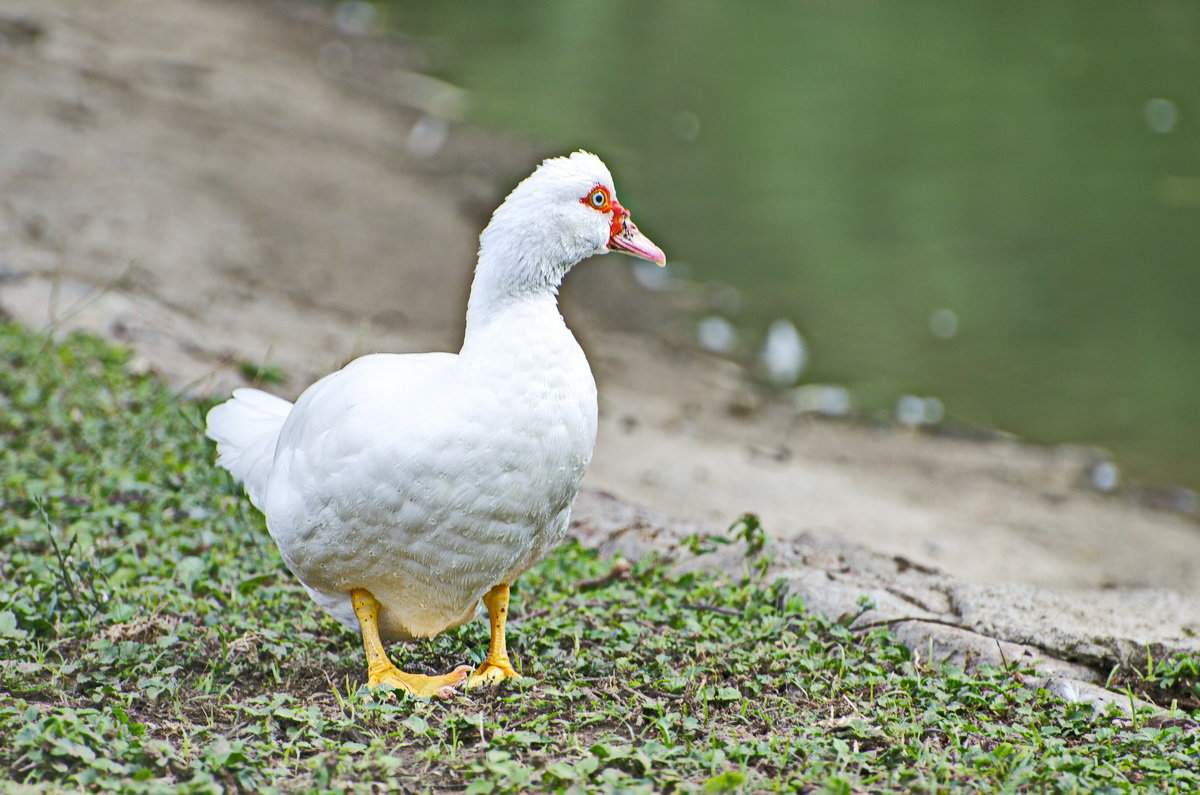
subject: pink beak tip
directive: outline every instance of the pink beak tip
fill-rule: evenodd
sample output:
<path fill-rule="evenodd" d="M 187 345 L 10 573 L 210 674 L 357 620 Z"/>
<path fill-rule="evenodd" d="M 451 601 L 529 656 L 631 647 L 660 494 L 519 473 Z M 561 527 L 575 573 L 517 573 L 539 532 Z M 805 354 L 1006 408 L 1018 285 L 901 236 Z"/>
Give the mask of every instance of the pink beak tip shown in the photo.
<path fill-rule="evenodd" d="M 609 250 L 621 251 L 637 258 L 653 262 L 661 267 L 665 267 L 666 263 L 665 252 L 637 229 L 631 221 L 627 221 L 624 229 L 619 233 L 611 237 L 608 246 Z"/>

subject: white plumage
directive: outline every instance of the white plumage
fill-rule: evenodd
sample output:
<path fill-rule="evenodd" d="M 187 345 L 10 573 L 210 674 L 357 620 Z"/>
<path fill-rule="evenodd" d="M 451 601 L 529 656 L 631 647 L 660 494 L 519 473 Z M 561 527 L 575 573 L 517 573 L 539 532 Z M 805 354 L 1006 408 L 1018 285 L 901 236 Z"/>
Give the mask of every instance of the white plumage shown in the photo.
<path fill-rule="evenodd" d="M 207 417 L 208 435 L 218 443 L 218 464 L 227 470 L 235 479 L 243 484 L 252 503 L 263 511 L 263 497 L 281 427 L 294 405 L 286 400 L 255 389 L 242 388 L 233 391 L 233 399 L 212 409 Z"/>
<path fill-rule="evenodd" d="M 208 435 L 218 443 L 218 462 L 243 484 L 252 502 L 261 510 L 285 561 L 319 605 L 350 629 L 362 629 L 370 658 L 372 627 L 361 626 L 362 606 L 351 601 L 351 592 L 366 591 L 378 601 L 378 628 L 386 638 L 405 639 L 429 636 L 472 619 L 482 597 L 501 585 L 506 611 L 507 585 L 554 547 L 566 534 L 570 505 L 593 452 L 597 418 L 596 388 L 584 354 L 557 311 L 556 294 L 561 278 L 578 260 L 616 249 L 662 263 L 663 253 L 638 231 L 616 199 L 608 171 L 596 156 L 580 152 L 546 161 L 508 196 L 483 232 L 461 353 L 364 355 L 308 388 L 294 405 L 258 390 L 240 389 L 208 415 Z M 499 643 L 503 655 L 503 615 Z M 497 641 L 493 614 L 493 652 Z"/>

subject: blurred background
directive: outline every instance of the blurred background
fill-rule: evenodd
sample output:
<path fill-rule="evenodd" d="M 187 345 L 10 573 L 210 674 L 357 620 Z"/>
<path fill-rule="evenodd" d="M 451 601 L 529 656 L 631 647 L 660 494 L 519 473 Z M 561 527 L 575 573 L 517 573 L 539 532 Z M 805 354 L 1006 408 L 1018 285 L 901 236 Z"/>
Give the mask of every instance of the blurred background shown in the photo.
<path fill-rule="evenodd" d="M 0 21 L 0 313 L 33 328 L 84 328 L 133 349 L 137 371 L 156 373 L 187 394 L 216 395 L 249 382 L 290 397 L 361 352 L 454 350 L 481 227 L 504 193 L 542 157 L 586 146 L 613 166 L 622 199 L 671 260 L 668 269 L 635 270 L 626 256 L 589 263 L 566 282 L 561 305 L 584 344 L 601 385 L 600 438 L 586 484 L 591 491 L 717 529 L 750 510 L 779 538 L 822 532 L 979 583 L 1200 588 L 1197 437 L 1200 168 L 1197 136 L 1200 4 L 1006 6 L 1003 11 L 922 0 L 896 7 L 867 0 L 773 4 L 563 2 L 421 4 L 388 0 L 6 0 Z M 719 351 L 779 389 L 747 384 L 746 369 L 695 351 Z M 1042 443 L 1012 444 L 996 428 Z"/>
<path fill-rule="evenodd" d="M 1097 444 L 1114 451 L 1125 475 L 1136 481 L 1200 487 L 1200 124 L 1200 4 L 1187 0 L 1123 3 L 808 2 L 744 4 L 709 2 L 421 2 L 343 3 L 338 12 L 344 26 L 368 24 L 416 37 L 429 62 L 420 70 L 464 91 L 444 112 L 543 142 L 548 151 L 587 147 L 617 164 L 617 187 L 646 231 L 672 255 L 670 274 L 706 285 L 694 319 L 698 343 L 733 356 L 758 356 L 769 330 L 785 361 L 777 381 L 836 385 L 823 400 L 915 424 L 946 418 L 1007 430 L 1034 441 Z M 438 136 L 438 119 L 413 133 Z"/>

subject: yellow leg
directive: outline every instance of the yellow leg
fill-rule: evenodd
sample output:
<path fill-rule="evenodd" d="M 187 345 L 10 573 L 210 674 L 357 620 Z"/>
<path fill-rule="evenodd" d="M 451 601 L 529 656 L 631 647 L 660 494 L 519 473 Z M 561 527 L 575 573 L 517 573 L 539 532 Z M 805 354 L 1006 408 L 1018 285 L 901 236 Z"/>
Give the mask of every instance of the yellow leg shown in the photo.
<path fill-rule="evenodd" d="M 352 589 L 351 594 L 352 604 L 360 623 L 368 667 L 368 686 L 373 688 L 385 684 L 404 690 L 416 696 L 427 698 L 432 697 L 447 698 L 454 694 L 459 686 L 466 678 L 470 670 L 469 666 L 460 666 L 450 673 L 439 676 L 430 676 L 406 673 L 398 669 L 387 657 L 380 638 L 378 624 L 379 603 L 371 593 L 364 589 Z"/>
<path fill-rule="evenodd" d="M 509 601 L 509 585 L 503 583 L 493 587 L 483 599 L 489 615 L 491 631 L 489 650 L 486 658 L 467 680 L 466 686 L 470 688 L 482 685 L 494 684 L 506 678 L 514 678 L 518 676 L 509 659 L 506 648 L 505 627 Z"/>

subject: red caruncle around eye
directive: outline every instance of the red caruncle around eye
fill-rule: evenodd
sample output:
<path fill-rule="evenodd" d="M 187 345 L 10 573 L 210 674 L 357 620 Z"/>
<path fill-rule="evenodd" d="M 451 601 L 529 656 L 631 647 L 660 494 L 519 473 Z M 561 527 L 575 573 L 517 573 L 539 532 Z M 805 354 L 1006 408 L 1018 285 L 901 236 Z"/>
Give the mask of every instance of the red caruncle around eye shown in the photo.
<path fill-rule="evenodd" d="M 608 191 L 602 186 L 597 186 L 586 196 L 580 199 L 581 203 L 587 204 L 598 211 L 605 212 L 609 210 L 611 201 Z"/>

